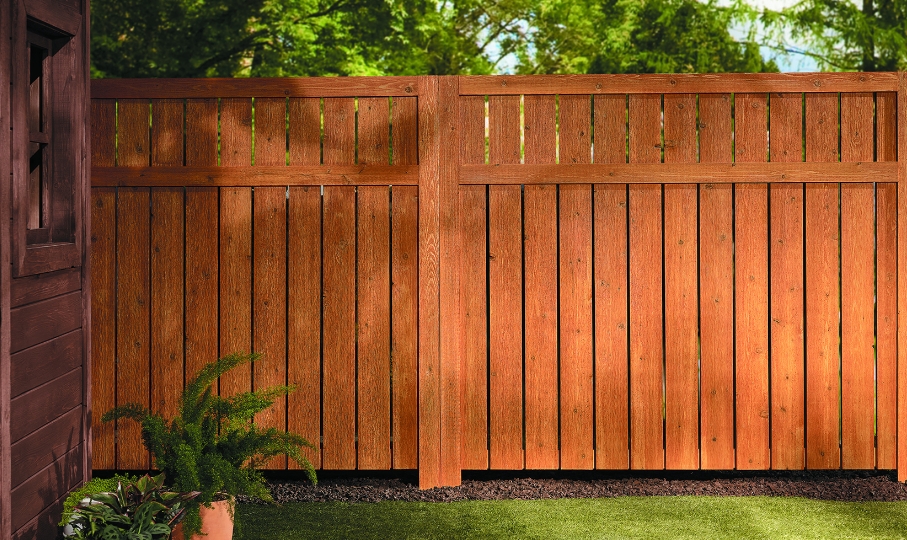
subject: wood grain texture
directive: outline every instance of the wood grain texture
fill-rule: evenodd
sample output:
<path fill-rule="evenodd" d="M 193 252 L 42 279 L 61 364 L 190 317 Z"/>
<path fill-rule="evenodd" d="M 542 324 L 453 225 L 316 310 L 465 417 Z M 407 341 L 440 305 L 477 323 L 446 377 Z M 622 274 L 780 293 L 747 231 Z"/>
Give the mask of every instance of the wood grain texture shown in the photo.
<path fill-rule="evenodd" d="M 390 104 L 388 98 L 361 98 L 358 102 L 358 164 L 389 164 L 391 159 L 390 154 Z"/>
<path fill-rule="evenodd" d="M 83 391 L 82 380 L 82 368 L 78 367 L 41 386 L 10 400 L 10 440 L 12 445 L 63 415 L 81 404 Z"/>
<path fill-rule="evenodd" d="M 11 344 L 10 353 L 14 353 L 23 349 L 45 342 L 81 326 L 81 296 L 79 290 L 74 292 L 11 310 L 9 314 L 11 334 Z"/>
<path fill-rule="evenodd" d="M 254 165 L 259 166 L 282 166 L 287 164 L 288 153 L 287 140 L 287 103 L 285 98 L 256 98 L 254 105 L 255 130 L 254 135 Z"/>
<path fill-rule="evenodd" d="M 524 465 L 523 444 L 522 333 L 522 200 L 520 188 L 515 186 L 490 186 L 488 197 L 488 232 L 489 342 L 490 465 L 491 469 L 522 469 Z M 489 159 L 491 163 L 520 163 L 519 115 L 520 99 L 514 95 L 489 99 Z"/>
<path fill-rule="evenodd" d="M 219 281 L 219 357 L 235 353 L 252 353 L 252 292 L 253 284 L 251 279 L 253 246 L 253 196 L 251 188 L 225 188 L 220 190 Z M 225 397 L 252 390 L 251 366 L 243 364 L 220 377 L 220 395 Z"/>
<path fill-rule="evenodd" d="M 876 295 L 877 300 L 876 313 L 876 367 L 877 371 L 876 392 L 877 468 L 890 470 L 897 467 L 897 314 L 897 184 L 881 184 L 876 187 Z"/>
<path fill-rule="evenodd" d="M 873 300 L 876 290 L 875 257 L 869 247 L 874 245 L 876 240 L 874 219 L 876 196 L 874 185 L 868 183 L 842 185 L 840 194 L 841 218 L 841 449 L 842 467 L 848 469 L 870 469 L 876 467 L 876 443 L 875 408 L 867 405 L 876 401 L 876 306 Z M 873 161 L 875 152 L 873 136 L 873 96 L 869 93 L 842 94 L 840 98 L 841 159 L 845 161 Z"/>
<path fill-rule="evenodd" d="M 489 465 L 488 382 L 488 334 L 487 271 L 488 267 L 487 246 L 487 188 L 483 186 L 461 186 L 459 196 L 462 242 L 461 283 L 461 319 L 463 342 L 463 397 L 461 404 L 464 429 L 463 440 L 462 465 L 463 469 L 487 469 Z M 480 96 L 460 98 L 460 159 L 463 164 L 473 163 L 485 164 L 485 100 Z"/>
<path fill-rule="evenodd" d="M 182 166 L 184 161 L 184 141 L 183 137 L 184 119 L 184 107 L 183 100 L 152 100 L 151 105 L 152 114 L 151 151 L 151 166 Z"/>
<path fill-rule="evenodd" d="M 289 123 L 289 165 L 317 165 L 321 163 L 321 100 L 316 98 L 291 98 L 288 105 Z"/>
<path fill-rule="evenodd" d="M 219 231 L 218 194 L 215 188 L 187 188 L 185 196 L 185 301 L 185 378 L 191 380 L 208 363 L 218 357 L 219 291 L 218 285 L 219 273 Z"/>
<path fill-rule="evenodd" d="M 214 166 L 219 165 L 218 147 L 218 103 L 216 99 L 208 98 L 206 99 L 190 99 L 186 101 L 185 140 L 186 149 L 185 162 L 186 167 L 201 166 Z"/>
<path fill-rule="evenodd" d="M 323 127 L 323 163 L 335 165 L 356 163 L 356 134 L 355 123 L 356 119 L 355 102 L 350 98 L 328 98 L 323 101 Z"/>
<path fill-rule="evenodd" d="M 91 214 L 92 228 L 91 241 L 92 295 L 91 302 L 92 318 L 95 322 L 91 328 L 92 355 L 91 368 L 92 381 L 110 381 L 116 378 L 116 340 L 115 325 L 117 305 L 116 296 L 116 191 L 110 188 L 93 188 L 91 194 Z M 114 424 L 97 422 L 92 427 L 92 466 L 99 469 L 111 469 L 115 467 Z M 106 412 L 116 405 L 115 385 L 95 384 L 92 393 L 92 410 Z"/>
<path fill-rule="evenodd" d="M 372 96 L 418 96 L 424 89 L 422 78 L 412 76 L 396 77 L 357 77 L 344 79 L 341 85 L 336 78 L 311 78 L 307 77 L 291 78 L 257 78 L 253 79 L 221 78 L 174 79 L 164 78 L 149 80 L 141 83 L 134 79 L 91 80 L 91 91 L 94 98 L 122 98 L 143 97 L 184 99 L 189 98 L 201 98 L 214 95 L 226 98 L 250 98 L 254 97 L 287 98 L 300 98 Z"/>
<path fill-rule="evenodd" d="M 314 445 L 316 449 L 306 449 L 303 453 L 316 468 L 321 468 L 321 412 L 322 391 L 321 335 L 322 329 L 321 311 L 322 285 L 322 204 L 320 188 L 291 187 L 289 201 L 288 245 L 287 350 L 287 384 L 297 385 L 297 390 L 288 396 L 287 409 L 287 429 L 302 436 Z M 292 469 L 300 468 L 299 464 L 290 459 L 287 466 Z"/>
<path fill-rule="evenodd" d="M 525 186 L 524 191 L 524 266 L 531 270 L 526 272 L 524 285 L 525 365 L 525 413 L 526 469 L 557 469 L 559 464 L 558 402 L 551 397 L 558 395 L 558 254 L 557 186 Z M 554 163 L 556 155 L 555 96 L 524 96 L 525 163 Z"/>
<path fill-rule="evenodd" d="M 768 157 L 767 100 L 767 94 L 738 94 L 734 96 L 735 114 L 735 162 L 762 163 L 766 161 Z"/>
<path fill-rule="evenodd" d="M 116 152 L 117 160 L 116 166 L 149 166 L 150 160 L 149 122 L 150 118 L 149 101 L 145 99 L 120 99 L 117 104 L 117 148 Z"/>
<path fill-rule="evenodd" d="M 594 185 L 593 190 L 593 252 L 595 313 L 595 436 L 596 444 L 595 453 L 597 469 L 629 469 L 629 376 L 628 305 L 627 187 L 619 185 Z"/>
<path fill-rule="evenodd" d="M 630 466 L 634 469 L 662 469 L 664 465 L 663 368 L 663 320 L 661 308 L 663 302 L 662 227 L 662 187 L 657 185 L 634 185 L 629 187 L 629 210 L 630 379 Z M 630 163 L 657 163 L 661 161 L 661 135 L 660 130 L 661 96 L 631 95 L 629 99 Z"/>
<path fill-rule="evenodd" d="M 898 216 L 907 214 L 907 160 L 907 124 L 900 116 L 897 123 L 898 189 L 897 195 L 898 207 Z M 900 361 L 902 351 L 907 350 L 907 319 L 899 316 L 897 334 L 898 365 L 897 370 L 897 411 L 907 410 L 907 363 Z M 897 440 L 897 477 L 899 482 L 907 481 L 907 425 L 899 421 Z M 898 219 L 897 252 L 898 268 L 903 268 L 907 260 L 907 221 Z M 898 271 L 897 284 L 897 314 L 907 312 L 907 273 Z M 897 100 L 897 111 L 907 111 L 907 78 L 904 73 L 899 73 L 899 80 Z"/>
<path fill-rule="evenodd" d="M 592 194 L 590 186 L 577 185 L 559 187 L 559 268 L 560 314 L 559 318 L 560 340 L 560 387 L 561 469 L 593 469 L 594 462 L 593 312 L 592 297 Z M 568 149 L 568 155 L 579 156 L 588 159 L 579 149 Z"/>
<path fill-rule="evenodd" d="M 343 185 L 418 185 L 418 166 L 362 165 L 312 165 L 282 166 L 184 167 L 98 168 L 93 171 L 92 184 L 96 187 L 146 187 L 241 187 Z"/>
<path fill-rule="evenodd" d="M 364 470 L 389 469 L 391 465 L 391 431 L 390 286 L 390 195 L 388 187 L 359 187 L 358 191 L 357 296 L 357 353 L 358 467 Z"/>
<path fill-rule="evenodd" d="M 83 344 L 82 329 L 78 329 L 12 355 L 10 371 L 10 394 L 12 398 L 29 391 L 58 377 L 81 365 L 82 361 Z"/>
<path fill-rule="evenodd" d="M 15 531 L 26 526 L 31 519 L 40 514 L 57 499 L 59 494 L 67 492 L 76 487 L 84 478 L 82 453 L 84 446 L 80 445 L 60 457 L 9 493 L 11 505 L 16 509 L 13 513 L 11 530 Z"/>
<path fill-rule="evenodd" d="M 839 214 L 839 187 L 834 184 L 818 184 L 806 186 L 805 258 L 806 262 L 806 427 L 807 469 L 827 469 L 840 467 L 839 437 L 839 393 L 840 389 L 839 324 Z M 806 95 L 806 161 L 836 161 L 838 155 L 837 96 L 832 94 Z"/>
<path fill-rule="evenodd" d="M 396 469 L 415 469 L 418 465 L 418 241 L 418 188 L 406 186 L 393 188 L 391 206 L 391 368 L 392 416 L 391 421 L 392 443 L 392 467 Z"/>
<path fill-rule="evenodd" d="M 876 161 L 897 161 L 898 141 L 897 94 L 892 92 L 880 93 L 876 93 Z"/>
<path fill-rule="evenodd" d="M 730 469 L 734 467 L 734 401 L 733 262 L 733 186 L 708 183 L 699 187 L 700 283 L 700 428 L 700 464 L 703 469 Z M 733 134 L 730 94 L 700 95 L 700 120 L 699 131 L 702 163 L 727 163 L 733 160 Z"/>
<path fill-rule="evenodd" d="M 559 163 L 566 164 L 591 163 L 591 134 L 593 123 L 591 111 L 591 97 L 586 95 L 565 95 L 559 97 L 558 117 L 559 123 L 558 129 L 559 141 Z"/>
<path fill-rule="evenodd" d="M 737 444 L 736 469 L 741 470 L 764 470 L 770 468 L 769 429 L 769 344 L 768 209 L 768 185 L 751 184 L 735 187 L 735 279 L 736 401 L 736 438 Z"/>
<path fill-rule="evenodd" d="M 356 401 L 354 380 L 356 380 L 356 310 L 350 308 L 356 305 L 356 239 L 355 216 L 356 194 L 352 187 L 330 187 L 323 190 L 323 272 L 323 371 L 322 402 L 323 444 L 322 467 L 326 469 L 356 469 L 355 438 L 350 436 L 356 434 Z"/>
<path fill-rule="evenodd" d="M 151 397 L 151 410 L 162 414 L 164 418 L 172 418 L 177 414 L 184 381 L 184 271 L 184 213 L 185 209 L 184 190 L 176 187 L 151 190 L 151 253 L 150 258 L 151 300 L 151 340 L 150 347 L 151 369 L 150 377 Z"/>
<path fill-rule="evenodd" d="M 118 195 L 117 253 L 116 366 L 116 404 L 137 403 L 148 408 L 150 397 L 149 377 L 150 373 L 150 237 L 150 189 L 122 189 Z M 116 424 L 117 436 L 117 452 L 116 467 L 124 469 L 140 469 L 148 467 L 149 457 L 141 441 L 140 426 L 132 420 L 118 420 Z"/>
<path fill-rule="evenodd" d="M 400 97 L 392 99 L 391 122 L 392 165 L 414 165 L 418 163 L 418 106 L 416 98 L 408 97 Z"/>
<path fill-rule="evenodd" d="M 627 96 L 623 95 L 593 95 L 594 121 L 593 131 L 595 143 L 593 162 L 598 163 L 627 163 Z"/>
<path fill-rule="evenodd" d="M 898 85 L 896 73 L 758 73 L 739 73 L 735 74 L 659 74 L 547 75 L 467 76 L 460 76 L 460 91 L 461 95 L 567 94 L 629 94 L 720 93 L 769 92 L 773 91 L 804 92 L 895 91 Z"/>
<path fill-rule="evenodd" d="M 49 273 L 23 277 L 11 280 L 10 289 L 10 307 L 15 308 L 25 304 L 39 301 L 80 289 L 82 274 L 81 267 L 64 269 Z"/>
<path fill-rule="evenodd" d="M 11 472 L 11 485 L 13 489 L 54 461 L 55 457 L 63 455 L 79 446 L 82 442 L 81 438 L 82 428 L 82 414 L 81 407 L 75 407 L 17 442 L 10 447 L 11 459 L 16 465 Z"/>
<path fill-rule="evenodd" d="M 699 360 L 697 310 L 698 290 L 697 187 L 693 185 L 673 185 L 664 187 L 664 244 L 665 404 L 665 467 L 669 469 L 697 469 L 699 465 L 698 370 Z M 664 163 L 688 163 L 697 161 L 696 114 L 696 100 L 694 95 L 681 94 L 664 96 Z"/>
<path fill-rule="evenodd" d="M 113 167 L 116 163 L 116 126 L 117 122 L 116 115 L 116 101 L 109 99 L 91 99 L 91 127 L 90 132 L 91 160 L 92 166 Z"/>
<path fill-rule="evenodd" d="M 263 356 L 252 364 L 252 378 L 254 390 L 260 390 L 287 384 L 287 188 L 259 188 L 254 191 L 253 212 L 253 286 L 252 349 Z M 273 405 L 255 416 L 255 425 L 287 431 L 287 397 L 281 396 L 275 400 Z M 276 456 L 260 466 L 266 469 L 286 469 L 286 457 Z M 280 147 L 280 154 L 284 154 L 284 149 Z"/>
<path fill-rule="evenodd" d="M 804 185 L 790 183 L 770 186 L 770 230 L 771 350 L 771 426 L 772 468 L 786 470 L 805 469 L 805 363 L 804 251 Z M 774 94 L 770 95 L 770 160 L 778 162 L 799 162 L 803 161 L 802 94 Z"/>

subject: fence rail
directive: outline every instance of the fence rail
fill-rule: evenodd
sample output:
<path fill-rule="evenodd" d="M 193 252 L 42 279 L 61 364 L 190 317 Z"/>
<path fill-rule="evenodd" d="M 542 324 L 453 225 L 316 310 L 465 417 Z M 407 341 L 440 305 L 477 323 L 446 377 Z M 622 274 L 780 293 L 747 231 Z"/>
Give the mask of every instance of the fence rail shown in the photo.
<path fill-rule="evenodd" d="M 237 350 L 263 351 L 265 360 L 220 382 L 221 393 L 287 382 L 301 389 L 255 421 L 296 431 L 319 444 L 312 460 L 323 469 L 419 469 L 422 487 L 458 484 L 461 469 L 897 469 L 907 479 L 907 435 L 899 437 L 899 411 L 907 410 L 907 361 L 901 361 L 898 311 L 907 309 L 907 282 L 900 283 L 907 239 L 898 217 L 905 193 L 904 74 L 847 74 L 459 77 L 92 82 L 94 411 L 135 400 L 171 413 L 183 381 L 213 357 Z M 94 468 L 137 469 L 150 465 L 134 426 L 94 426 Z M 276 459 L 269 468 L 296 467 Z"/>

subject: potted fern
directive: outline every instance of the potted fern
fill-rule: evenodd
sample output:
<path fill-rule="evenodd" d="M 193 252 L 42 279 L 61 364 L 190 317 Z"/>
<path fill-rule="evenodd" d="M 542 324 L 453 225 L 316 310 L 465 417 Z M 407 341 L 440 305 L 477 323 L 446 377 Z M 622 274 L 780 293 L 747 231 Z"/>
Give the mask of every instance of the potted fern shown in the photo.
<path fill-rule="evenodd" d="M 172 489 L 181 492 L 199 492 L 198 496 L 187 503 L 185 517 L 174 531 L 174 538 L 190 538 L 203 533 L 202 514 L 206 514 L 204 530 L 206 540 L 217 540 L 207 516 L 220 515 L 230 526 L 222 534 L 225 539 L 232 538 L 233 508 L 236 495 L 252 496 L 268 501 L 273 501 L 262 476 L 255 464 L 273 456 L 286 454 L 304 466 L 313 483 L 317 482 L 313 466 L 301 453 L 302 447 L 315 448 L 312 444 L 297 434 L 280 431 L 275 428 L 258 428 L 252 421 L 255 414 L 269 408 L 277 398 L 294 390 L 293 386 L 279 386 L 225 397 L 216 395 L 211 388 L 218 377 L 239 366 L 260 359 L 260 354 L 234 353 L 206 365 L 184 389 L 177 416 L 169 420 L 139 404 L 127 404 L 114 408 L 103 416 L 102 421 L 109 422 L 118 419 L 131 419 L 141 423 L 144 444 L 155 458 L 157 466 L 172 483 Z"/>

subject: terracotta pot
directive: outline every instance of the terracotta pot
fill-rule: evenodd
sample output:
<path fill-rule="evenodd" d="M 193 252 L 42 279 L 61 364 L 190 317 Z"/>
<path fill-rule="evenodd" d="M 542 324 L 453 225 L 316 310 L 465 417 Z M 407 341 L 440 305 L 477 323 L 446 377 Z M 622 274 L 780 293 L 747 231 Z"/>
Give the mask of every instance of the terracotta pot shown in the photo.
<path fill-rule="evenodd" d="M 233 521 L 230 508 L 231 504 L 235 504 L 234 500 L 225 500 L 212 502 L 212 509 L 204 505 L 200 505 L 201 530 L 204 535 L 195 535 L 189 540 L 232 540 L 233 536 Z M 174 528 L 171 536 L 171 540 L 185 540 L 182 522 Z"/>

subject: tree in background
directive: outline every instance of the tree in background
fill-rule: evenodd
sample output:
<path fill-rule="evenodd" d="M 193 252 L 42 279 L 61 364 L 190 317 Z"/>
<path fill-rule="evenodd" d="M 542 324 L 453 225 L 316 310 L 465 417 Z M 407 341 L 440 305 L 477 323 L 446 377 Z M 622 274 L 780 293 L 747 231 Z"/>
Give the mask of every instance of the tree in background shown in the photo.
<path fill-rule="evenodd" d="M 740 16 L 740 12 L 730 7 L 720 7 L 712 0 L 702 2 L 694 0 L 540 0 L 531 15 L 532 38 L 520 56 L 519 71 L 527 73 L 637 73 L 752 72 L 777 71 L 776 65 L 763 59 L 755 42 L 737 42 L 728 30 Z"/>
<path fill-rule="evenodd" d="M 841 71 L 894 71 L 907 69 L 907 0 L 863 0 L 861 6 L 850 0 L 803 0 L 789 8 L 779 11 L 766 10 L 754 17 L 762 22 L 767 30 L 766 44 L 782 53 L 800 54 L 813 58 L 821 69 Z M 785 38 L 786 32 L 807 46 L 806 50 L 795 49 L 788 44 Z"/>
<path fill-rule="evenodd" d="M 94 0 L 92 11 L 92 74 L 96 77 L 152 77 L 489 74 L 500 71 L 505 59 L 523 73 L 606 73 L 775 71 L 775 64 L 763 61 L 755 44 L 736 42 L 727 31 L 738 11 L 692 0 L 391 0 Z"/>

